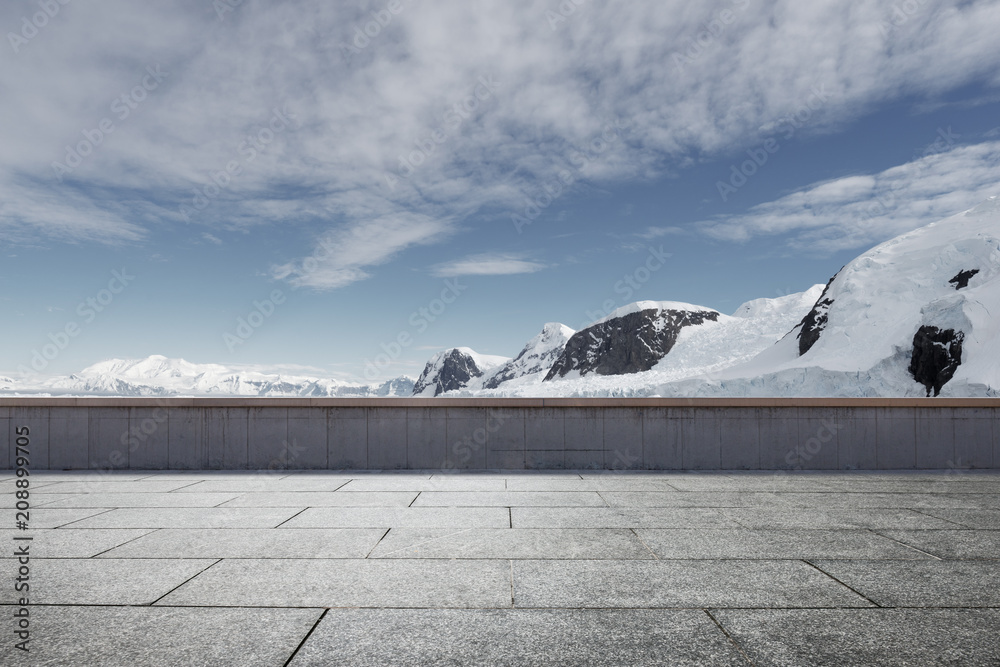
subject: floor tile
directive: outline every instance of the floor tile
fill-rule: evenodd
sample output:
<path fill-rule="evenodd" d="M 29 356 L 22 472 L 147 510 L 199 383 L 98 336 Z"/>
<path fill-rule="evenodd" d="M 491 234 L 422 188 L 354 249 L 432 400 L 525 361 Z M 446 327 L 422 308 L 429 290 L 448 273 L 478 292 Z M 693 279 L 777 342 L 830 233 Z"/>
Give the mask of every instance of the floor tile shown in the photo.
<path fill-rule="evenodd" d="M 734 666 L 749 664 L 705 612 L 653 610 L 403 610 L 331 609 L 292 661 L 292 667 L 303 667 L 339 664 L 360 667 L 450 665 L 529 667 L 597 665 L 616 667 L 664 665 L 699 667 L 703 665 Z"/>
<path fill-rule="evenodd" d="M 382 559 L 352 560 L 232 560 L 224 561 L 168 595 L 160 604 L 220 606 L 240 605 L 257 606 L 388 607 L 410 607 L 493 608 L 510 606 L 510 562 L 499 560 L 412 560 L 398 561 Z"/>

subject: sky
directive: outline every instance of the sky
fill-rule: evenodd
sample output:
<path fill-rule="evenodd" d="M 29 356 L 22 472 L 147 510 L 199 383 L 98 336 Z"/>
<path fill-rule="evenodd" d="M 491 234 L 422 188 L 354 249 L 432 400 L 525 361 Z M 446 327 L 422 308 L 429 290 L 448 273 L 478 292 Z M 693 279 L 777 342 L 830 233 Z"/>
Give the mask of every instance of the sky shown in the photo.
<path fill-rule="evenodd" d="M 580 329 L 618 307 L 640 300 L 682 301 L 730 313 L 747 300 L 805 291 L 875 244 L 974 206 L 1000 189 L 1000 3 L 983 0 L 761 0 L 600 2 L 595 0 L 162 1 L 10 0 L 0 6 L 0 157 L 0 373 L 11 376 L 70 374 L 105 359 L 153 356 L 370 382 L 420 372 L 429 356 L 461 345 L 485 354 L 512 356 L 549 321 Z"/>

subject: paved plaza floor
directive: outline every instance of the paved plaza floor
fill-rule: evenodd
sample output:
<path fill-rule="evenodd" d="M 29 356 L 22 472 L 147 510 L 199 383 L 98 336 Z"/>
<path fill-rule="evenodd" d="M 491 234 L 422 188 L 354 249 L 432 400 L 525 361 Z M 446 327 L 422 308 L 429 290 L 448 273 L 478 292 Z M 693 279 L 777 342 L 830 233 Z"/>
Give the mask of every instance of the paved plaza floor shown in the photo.
<path fill-rule="evenodd" d="M 308 666 L 317 665 L 1000 665 L 1000 473 L 967 471 L 901 473 L 601 473 L 287 472 L 274 473 L 130 471 L 117 473 L 33 472 L 28 527 L 18 530 L 14 474 L 0 474 L 4 542 L 0 665 L 63 665 Z M 29 653 L 16 649 L 21 597 L 28 596 Z M 27 544 L 28 594 L 14 590 Z"/>

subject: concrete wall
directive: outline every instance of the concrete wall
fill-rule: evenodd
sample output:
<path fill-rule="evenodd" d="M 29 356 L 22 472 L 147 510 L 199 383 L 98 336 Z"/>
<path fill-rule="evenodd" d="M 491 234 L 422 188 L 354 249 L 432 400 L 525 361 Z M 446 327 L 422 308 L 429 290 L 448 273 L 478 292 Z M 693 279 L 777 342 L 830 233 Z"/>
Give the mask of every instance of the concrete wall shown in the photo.
<path fill-rule="evenodd" d="M 775 469 L 848 470 L 1000 468 L 1000 400 L 988 399 L 243 399 L 172 399 L 22 398 L 0 400 L 0 469 L 14 466 L 15 428 L 29 427 L 31 469 L 632 469 L 692 470 L 735 469 Z"/>

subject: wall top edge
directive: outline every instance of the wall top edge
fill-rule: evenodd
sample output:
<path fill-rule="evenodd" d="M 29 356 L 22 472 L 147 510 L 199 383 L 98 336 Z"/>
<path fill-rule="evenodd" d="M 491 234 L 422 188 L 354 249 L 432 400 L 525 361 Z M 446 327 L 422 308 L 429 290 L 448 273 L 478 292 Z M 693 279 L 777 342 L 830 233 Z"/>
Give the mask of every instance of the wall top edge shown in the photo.
<path fill-rule="evenodd" d="M 814 407 L 821 408 L 1000 408 L 1000 398 L 762 398 L 377 398 L 258 398 L 236 397 L 135 398 L 96 397 L 0 397 L 0 407 L 189 407 L 212 408 L 236 407 L 333 408 L 524 408 L 528 407 L 645 408 L 665 407 L 766 408 Z"/>

